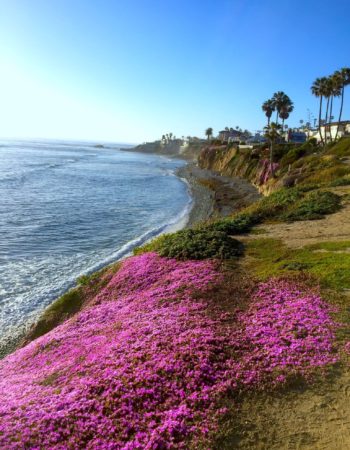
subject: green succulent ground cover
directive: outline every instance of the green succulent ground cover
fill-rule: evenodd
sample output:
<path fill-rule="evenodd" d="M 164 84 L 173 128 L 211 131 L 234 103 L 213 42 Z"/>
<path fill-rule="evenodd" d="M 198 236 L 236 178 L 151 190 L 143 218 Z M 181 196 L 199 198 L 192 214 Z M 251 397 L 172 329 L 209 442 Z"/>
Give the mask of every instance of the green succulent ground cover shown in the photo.
<path fill-rule="evenodd" d="M 260 200 L 232 217 L 221 219 L 187 230 L 181 230 L 177 233 L 162 235 L 149 243 L 135 250 L 133 254 L 139 254 L 151 251 L 156 251 L 162 256 L 171 257 L 179 259 L 202 259 L 210 258 L 229 259 L 242 255 L 242 245 L 230 236 L 247 233 L 256 225 L 270 220 L 289 222 L 294 221 L 319 219 L 340 209 L 341 205 L 341 197 L 329 191 L 313 190 L 313 186 L 302 186 L 294 188 L 284 188 Z"/>
<path fill-rule="evenodd" d="M 179 259 L 180 260 L 192 259 L 197 260 L 210 258 L 225 259 L 231 259 L 241 255 L 243 252 L 243 245 L 238 241 L 230 237 L 226 232 L 214 230 L 208 230 L 203 227 L 198 229 L 191 229 L 181 230 L 177 233 L 162 235 L 143 247 L 136 249 L 134 253 L 139 254 L 151 251 L 155 251 L 161 256 Z"/>
<path fill-rule="evenodd" d="M 338 242 L 328 242 L 310 245 L 304 247 L 300 249 L 292 249 L 287 247 L 279 240 L 268 238 L 258 238 L 249 242 L 246 246 L 246 254 L 251 257 L 251 269 L 258 278 L 264 280 L 272 276 L 293 275 L 307 273 L 317 278 L 323 288 L 331 288 L 337 290 L 350 289 L 350 241 Z"/>
<path fill-rule="evenodd" d="M 80 311 L 84 304 L 100 290 L 107 285 L 114 273 L 118 270 L 120 263 L 117 263 L 104 268 L 90 275 L 84 275 L 77 280 L 78 286 L 69 290 L 55 301 L 47 308 L 46 308 L 33 329 L 27 334 L 27 340 L 29 341 L 45 334 L 70 317 L 79 311 Z"/>

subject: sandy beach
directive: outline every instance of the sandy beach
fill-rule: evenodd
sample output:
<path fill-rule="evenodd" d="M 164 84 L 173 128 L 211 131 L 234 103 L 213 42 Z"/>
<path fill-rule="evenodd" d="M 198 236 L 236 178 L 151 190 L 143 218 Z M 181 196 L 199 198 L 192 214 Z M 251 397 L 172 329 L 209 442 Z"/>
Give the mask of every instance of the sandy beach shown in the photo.
<path fill-rule="evenodd" d="M 177 175 L 187 181 L 190 187 L 193 200 L 193 206 L 186 227 L 191 227 L 201 222 L 216 218 L 228 216 L 242 208 L 258 200 L 261 196 L 256 188 L 246 180 L 238 177 L 234 178 L 222 176 L 214 171 L 202 169 L 195 163 L 191 163 L 177 171 Z"/>

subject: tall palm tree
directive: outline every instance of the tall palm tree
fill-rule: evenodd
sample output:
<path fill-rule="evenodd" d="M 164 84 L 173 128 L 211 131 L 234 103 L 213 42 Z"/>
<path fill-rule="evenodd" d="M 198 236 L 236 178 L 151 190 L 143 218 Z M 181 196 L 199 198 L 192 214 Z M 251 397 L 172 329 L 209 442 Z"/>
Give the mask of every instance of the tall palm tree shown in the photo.
<path fill-rule="evenodd" d="M 315 97 L 320 98 L 319 110 L 318 127 L 319 133 L 321 140 L 321 141 L 324 146 L 324 140 L 321 131 L 321 127 L 322 107 L 323 99 L 325 91 L 325 86 L 327 78 L 325 77 L 321 77 L 323 78 L 317 78 L 312 85 L 311 88 L 312 93 Z"/>
<path fill-rule="evenodd" d="M 288 101 L 289 100 L 290 101 L 289 97 L 282 91 L 279 91 L 273 94 L 272 101 L 276 111 L 276 124 L 278 124 L 278 120 L 279 114 L 281 111 L 283 107 Z"/>
<path fill-rule="evenodd" d="M 328 99 L 327 100 L 326 108 L 325 123 L 325 144 L 327 144 L 327 125 L 329 122 L 329 114 L 330 100 L 332 96 L 333 84 L 331 77 L 325 77 L 324 85 L 323 90 L 324 98 Z"/>
<path fill-rule="evenodd" d="M 269 99 L 262 104 L 262 109 L 266 116 L 268 120 L 267 125 L 269 127 L 272 114 L 274 112 L 275 108 L 274 103 L 272 99 Z"/>
<path fill-rule="evenodd" d="M 343 109 L 344 99 L 344 95 L 345 87 L 350 84 L 350 68 L 342 68 L 334 73 L 334 77 L 338 80 L 337 82 L 339 87 L 341 91 L 341 102 L 338 121 L 337 129 L 335 139 L 336 141 L 338 134 L 341 120 Z"/>
<path fill-rule="evenodd" d="M 205 134 L 207 137 L 208 141 L 209 141 L 213 134 L 213 128 L 210 127 L 205 130 Z"/>
<path fill-rule="evenodd" d="M 292 108 L 291 110 L 288 108 L 282 108 L 282 109 L 279 114 L 279 116 L 282 120 L 282 129 L 284 129 L 284 121 L 288 119 L 290 114 L 291 111 L 292 113 L 293 107 L 290 108 Z"/>
<path fill-rule="evenodd" d="M 280 133 L 281 129 L 281 125 L 273 122 L 270 125 L 264 128 L 265 132 L 265 136 L 269 142 L 270 150 L 270 170 L 273 177 L 274 175 L 273 163 L 274 149 L 274 145 L 278 140 L 281 136 Z"/>
<path fill-rule="evenodd" d="M 284 129 L 284 121 L 288 118 L 290 114 L 294 109 L 294 105 L 293 103 L 287 95 L 284 102 L 284 103 L 281 108 L 279 113 L 279 117 L 282 119 L 282 129 Z"/>
<path fill-rule="evenodd" d="M 328 121 L 331 130 L 331 125 L 333 118 L 333 102 L 335 97 L 339 97 L 341 94 L 341 78 L 335 73 L 329 77 L 330 89 L 330 106 L 329 117 Z M 330 132 L 330 141 L 332 141 L 333 140 L 332 135 Z"/>

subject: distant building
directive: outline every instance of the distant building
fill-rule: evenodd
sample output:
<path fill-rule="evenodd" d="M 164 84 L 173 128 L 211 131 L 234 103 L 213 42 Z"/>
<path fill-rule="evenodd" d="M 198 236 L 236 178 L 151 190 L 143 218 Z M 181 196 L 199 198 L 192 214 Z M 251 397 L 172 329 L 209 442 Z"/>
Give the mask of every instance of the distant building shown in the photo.
<path fill-rule="evenodd" d="M 241 140 L 242 132 L 235 130 L 232 129 L 228 130 L 224 130 L 220 131 L 218 135 L 218 139 L 222 141 L 223 143 L 226 142 L 238 142 Z"/>
<path fill-rule="evenodd" d="M 327 140 L 335 140 L 336 134 L 338 138 L 350 136 L 350 121 L 342 121 L 340 122 L 335 122 L 324 124 L 321 125 L 321 134 L 323 139 L 327 136 Z M 308 135 L 309 138 L 316 138 L 319 143 L 321 139 L 318 128 L 317 129 L 309 130 Z M 337 134 L 338 124 L 339 123 L 339 127 L 338 136 Z"/>
<path fill-rule="evenodd" d="M 350 136 L 350 121 L 342 121 L 340 122 L 333 122 L 329 124 L 330 123 L 321 126 L 321 130 L 322 136 L 325 136 L 325 132 L 328 140 L 330 138 L 334 139 L 337 133 L 338 125 L 339 124 L 338 138 L 340 138 L 346 136 Z"/>
<path fill-rule="evenodd" d="M 253 136 L 248 137 L 246 140 L 246 142 L 247 144 L 262 143 L 266 142 L 267 140 L 264 136 L 258 133 Z"/>
<path fill-rule="evenodd" d="M 307 136 L 305 132 L 299 131 L 295 131 L 291 129 L 290 129 L 285 133 L 284 137 L 286 141 L 286 142 L 295 143 L 302 143 L 306 142 L 307 138 Z"/>

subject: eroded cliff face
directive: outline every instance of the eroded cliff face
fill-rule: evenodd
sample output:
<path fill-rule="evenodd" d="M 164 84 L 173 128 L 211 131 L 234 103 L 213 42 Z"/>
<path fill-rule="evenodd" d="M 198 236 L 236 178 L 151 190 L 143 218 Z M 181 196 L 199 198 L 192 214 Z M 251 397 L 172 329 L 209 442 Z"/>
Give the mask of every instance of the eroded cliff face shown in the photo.
<path fill-rule="evenodd" d="M 278 187 L 278 180 L 274 179 L 267 179 L 266 174 L 266 165 L 267 159 L 261 159 L 259 155 L 249 149 L 239 149 L 236 147 L 229 148 L 226 145 L 222 146 L 211 146 L 203 148 L 198 158 L 198 163 L 201 168 L 213 170 L 223 175 L 231 177 L 240 177 L 249 180 L 253 185 L 257 187 L 260 193 L 267 195 Z"/>

